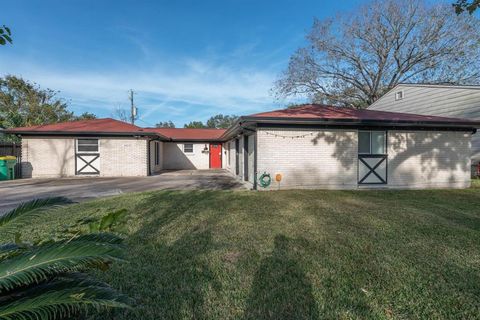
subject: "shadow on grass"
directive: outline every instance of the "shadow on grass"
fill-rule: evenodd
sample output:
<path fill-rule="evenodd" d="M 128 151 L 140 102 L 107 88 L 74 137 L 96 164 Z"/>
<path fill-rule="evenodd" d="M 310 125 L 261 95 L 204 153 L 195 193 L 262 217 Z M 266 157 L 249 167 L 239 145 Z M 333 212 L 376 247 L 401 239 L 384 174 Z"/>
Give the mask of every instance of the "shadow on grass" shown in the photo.
<path fill-rule="evenodd" d="M 312 291 L 312 285 L 297 259 L 292 256 L 291 240 L 283 235 L 277 235 L 275 238 L 275 244 L 274 249 L 270 257 L 264 259 L 254 277 L 250 295 L 247 301 L 247 305 L 245 313 L 245 319 L 318 319 L 319 312 Z"/>
<path fill-rule="evenodd" d="M 125 287 L 136 302 L 135 308 L 123 314 L 123 319 L 208 319 L 208 295 L 219 290 L 219 283 L 209 266 L 208 255 L 215 247 L 211 229 L 223 213 L 211 209 L 213 203 L 221 202 L 226 195 L 218 192 L 201 191 L 188 193 L 172 192 L 152 193 L 144 199 L 134 212 L 140 217 L 140 222 L 128 239 L 129 264 L 115 270 L 116 276 L 113 281 L 120 279 L 118 285 Z M 111 319 L 119 318 L 112 314 Z"/>

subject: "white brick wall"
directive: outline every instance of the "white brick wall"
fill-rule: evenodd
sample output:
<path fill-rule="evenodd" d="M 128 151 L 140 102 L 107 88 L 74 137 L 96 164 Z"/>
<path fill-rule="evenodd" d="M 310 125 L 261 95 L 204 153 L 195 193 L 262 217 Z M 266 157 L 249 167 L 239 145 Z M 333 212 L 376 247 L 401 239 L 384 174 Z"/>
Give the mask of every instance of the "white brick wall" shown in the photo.
<path fill-rule="evenodd" d="M 209 169 L 209 153 L 202 152 L 206 145 L 209 149 L 209 143 L 193 143 L 193 153 L 184 153 L 183 149 L 184 143 L 165 142 L 163 150 L 163 169 Z"/>
<path fill-rule="evenodd" d="M 279 188 L 357 188 L 357 169 L 358 165 L 357 154 L 358 143 L 357 138 L 358 134 L 356 130 L 313 130 L 259 129 L 257 132 L 258 152 L 257 158 L 258 176 L 264 172 L 270 173 L 272 178 L 272 184 L 269 189 L 277 189 L 279 185 L 274 181 L 277 173 L 281 173 L 283 177 Z M 470 133 L 459 132 L 397 131 L 388 131 L 388 184 L 380 187 L 397 188 L 464 188 L 470 186 Z M 376 186 L 361 186 L 363 188 Z"/>
<path fill-rule="evenodd" d="M 267 189 L 290 188 L 357 188 L 357 131 L 333 130 L 320 130 L 258 129 L 257 134 L 257 160 L 258 176 L 265 172 L 270 173 L 272 180 L 272 185 Z M 275 174 L 282 174 L 282 179 L 280 185 L 275 181 Z"/>
<path fill-rule="evenodd" d="M 465 188 L 470 186 L 470 162 L 471 134 L 462 132 L 446 132 L 408 131 L 390 131 L 388 135 L 388 184 L 390 187 L 413 188 Z"/>
<path fill-rule="evenodd" d="M 57 138 L 33 137 L 24 137 L 22 140 L 22 176 L 25 178 L 58 177 L 75 176 L 75 139 L 62 137 Z"/>
<path fill-rule="evenodd" d="M 119 176 L 148 176 L 147 163 L 147 139 L 123 138 L 101 138 L 99 142 L 100 144 L 100 176 L 112 177 Z"/>
<path fill-rule="evenodd" d="M 22 173 L 23 177 L 43 178 L 52 177 L 68 177 L 75 176 L 75 142 L 76 138 L 66 137 L 24 137 L 22 140 Z M 125 138 L 99 138 L 99 146 L 100 160 L 99 162 L 100 176 L 106 176 L 110 177 L 119 176 L 147 176 L 147 143 L 145 139 Z"/>

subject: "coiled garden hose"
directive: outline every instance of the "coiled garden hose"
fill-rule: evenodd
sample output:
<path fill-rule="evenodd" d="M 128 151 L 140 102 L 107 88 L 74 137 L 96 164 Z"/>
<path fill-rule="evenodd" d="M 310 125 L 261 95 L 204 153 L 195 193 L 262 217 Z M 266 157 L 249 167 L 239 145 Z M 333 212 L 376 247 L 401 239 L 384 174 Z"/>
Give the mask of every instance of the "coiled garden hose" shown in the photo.
<path fill-rule="evenodd" d="M 262 188 L 266 188 L 267 187 L 271 184 L 271 179 L 272 181 L 270 174 L 269 174 L 265 172 L 258 178 L 259 182 L 259 183 Z"/>

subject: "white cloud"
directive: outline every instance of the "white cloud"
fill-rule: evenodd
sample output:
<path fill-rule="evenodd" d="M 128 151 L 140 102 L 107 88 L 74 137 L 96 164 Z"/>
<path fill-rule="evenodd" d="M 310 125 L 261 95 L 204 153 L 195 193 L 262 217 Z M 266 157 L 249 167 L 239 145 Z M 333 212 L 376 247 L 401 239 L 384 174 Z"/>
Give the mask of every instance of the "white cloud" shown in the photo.
<path fill-rule="evenodd" d="M 204 61 L 196 59 L 186 59 L 175 66 L 157 65 L 148 70 L 110 70 L 66 71 L 43 68 L 36 65 L 18 63 L 13 65 L 4 61 L 0 63 L 0 70 L 5 70 L 5 74 L 15 74 L 37 83 L 42 87 L 46 87 L 61 91 L 60 95 L 70 101 L 71 105 L 78 109 L 103 110 L 104 113 L 112 112 L 120 106 L 128 106 L 128 90 L 133 89 L 137 92 L 136 101 L 143 111 L 142 116 L 146 119 L 150 117 L 156 117 L 156 112 L 168 113 L 189 118 L 196 116 L 207 116 L 213 113 L 242 114 L 259 110 L 264 110 L 273 106 L 273 98 L 269 93 L 277 72 L 270 70 L 263 71 L 240 67 L 224 63 Z"/>

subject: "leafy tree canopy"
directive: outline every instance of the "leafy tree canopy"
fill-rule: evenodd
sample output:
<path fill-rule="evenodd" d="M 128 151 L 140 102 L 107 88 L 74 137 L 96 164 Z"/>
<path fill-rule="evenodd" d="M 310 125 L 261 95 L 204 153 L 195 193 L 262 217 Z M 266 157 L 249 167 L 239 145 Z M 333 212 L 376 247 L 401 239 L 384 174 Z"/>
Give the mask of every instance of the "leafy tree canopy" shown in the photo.
<path fill-rule="evenodd" d="M 184 128 L 206 128 L 206 126 L 202 123 L 204 122 L 198 121 L 192 121 L 189 123 L 184 125 Z"/>
<path fill-rule="evenodd" d="M 159 128 L 175 128 L 175 124 L 172 121 L 168 120 L 169 121 L 160 122 L 156 124 L 156 127 Z"/>
<path fill-rule="evenodd" d="M 208 128 L 212 128 L 225 129 L 231 126 L 238 118 L 238 116 L 234 115 L 227 115 L 220 114 L 213 116 L 207 120 L 206 125 Z"/>
<path fill-rule="evenodd" d="M 211 117 L 207 120 L 205 124 L 203 122 L 199 121 L 193 121 L 189 123 L 184 125 L 185 128 L 208 128 L 225 129 L 231 126 L 238 118 L 238 116 L 234 115 L 227 115 L 219 114 Z"/>
<path fill-rule="evenodd" d="M 68 105 L 63 99 L 57 98 L 57 92 L 50 89 L 42 89 L 37 85 L 15 76 L 10 75 L 0 79 L 0 127 L 9 128 L 47 124 L 74 120 L 91 119 L 95 118 L 94 114 L 86 112 L 79 116 L 74 115 L 74 113 L 68 110 Z"/>
<path fill-rule="evenodd" d="M 470 14 L 471 14 L 477 10 L 480 6 L 480 0 L 470 0 L 472 1 L 464 0 L 458 0 L 457 2 L 453 4 L 456 14 L 460 14 L 466 11 Z"/>
<path fill-rule="evenodd" d="M 8 43 L 12 44 L 11 31 L 7 26 L 3 25 L 3 27 L 0 27 L 0 45 L 5 45 Z"/>

